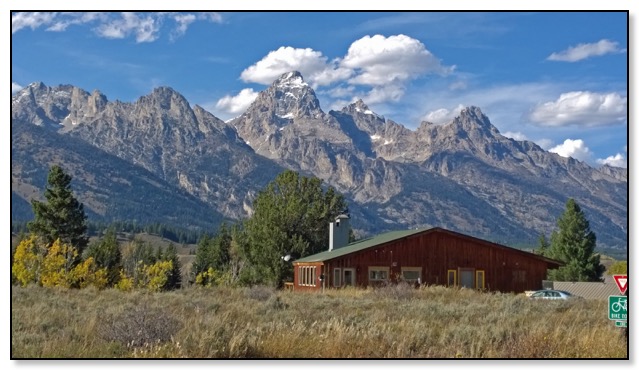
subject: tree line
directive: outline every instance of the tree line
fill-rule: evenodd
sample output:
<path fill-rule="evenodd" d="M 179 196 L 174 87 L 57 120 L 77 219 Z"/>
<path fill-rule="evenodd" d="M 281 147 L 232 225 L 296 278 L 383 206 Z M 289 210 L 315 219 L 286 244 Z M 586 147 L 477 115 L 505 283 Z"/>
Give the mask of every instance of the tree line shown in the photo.
<path fill-rule="evenodd" d="M 135 288 L 145 288 L 155 291 L 175 289 L 181 285 L 180 265 L 175 245 L 171 244 L 164 250 L 136 240 L 121 249 L 117 241 L 115 228 L 109 228 L 104 236 L 93 243 L 89 243 L 87 221 L 83 204 L 77 201 L 70 187 L 71 177 L 58 166 L 53 166 L 48 175 L 44 203 L 33 199 L 34 220 L 26 224 L 29 234 L 22 237 L 12 256 L 12 277 L 17 284 L 25 285 L 33 283 L 48 287 L 81 288 L 92 285 L 98 288 L 114 287 L 123 290 L 129 290 Z"/>
<path fill-rule="evenodd" d="M 136 233 L 145 232 L 149 234 L 157 235 L 176 243 L 183 244 L 196 244 L 205 232 L 201 230 L 189 230 L 179 227 L 160 223 L 140 224 L 135 221 L 122 220 L 118 220 L 110 222 L 103 222 L 87 220 L 86 224 L 87 228 L 86 232 L 88 236 L 102 236 L 110 227 L 117 232 Z M 25 234 L 29 232 L 28 225 L 28 221 L 11 222 L 11 232 L 17 234 Z"/>
<path fill-rule="evenodd" d="M 171 244 L 165 251 L 135 239 L 123 247 L 118 246 L 115 230 L 137 231 L 134 223 L 119 222 L 108 229 L 103 237 L 92 243 L 88 243 L 88 223 L 82 204 L 76 200 L 70 187 L 71 178 L 58 166 L 52 166 L 44 194 L 46 202 L 32 201 L 35 219 L 27 224 L 29 234 L 24 237 L 13 254 L 12 269 L 14 280 L 23 285 L 35 283 L 47 286 L 81 287 L 94 285 L 100 288 L 115 287 L 124 290 L 145 288 L 156 291 L 174 289 L 186 283 L 203 286 L 226 285 L 263 285 L 279 286 L 293 278 L 293 265 L 282 257 L 288 255 L 299 258 L 324 251 L 328 243 L 328 224 L 347 210 L 347 204 L 343 196 L 330 187 L 324 189 L 322 180 L 314 177 L 305 177 L 296 172 L 288 170 L 280 174 L 259 193 L 254 202 L 252 216 L 233 224 L 223 223 L 216 232 L 202 235 L 198 241 L 194 261 L 189 272 L 183 277 L 175 245 Z M 598 281 L 605 269 L 595 251 L 596 239 L 582 210 L 573 199 L 569 199 L 548 242 L 545 235 L 541 234 L 539 247 L 535 252 L 564 263 L 559 269 L 548 271 L 550 280 L 576 281 Z M 157 223 L 152 230 L 157 231 L 164 229 Z"/>
<path fill-rule="evenodd" d="M 88 223 L 82 204 L 76 200 L 70 187 L 71 178 L 57 165 L 50 170 L 45 191 L 46 202 L 32 201 L 35 218 L 25 226 L 30 234 L 24 236 L 13 254 L 12 268 L 14 280 L 23 285 L 34 283 L 46 286 L 80 287 L 94 285 L 100 288 L 113 287 L 122 289 L 147 288 L 154 290 L 174 289 L 184 283 L 206 286 L 219 285 L 251 285 L 262 284 L 278 286 L 293 276 L 292 264 L 281 258 L 286 255 L 301 257 L 320 252 L 328 245 L 328 225 L 340 214 L 348 210 L 343 196 L 330 187 L 325 190 L 320 179 L 313 177 L 304 177 L 293 171 L 284 171 L 256 196 L 252 217 L 233 224 L 223 223 L 215 233 L 204 234 L 199 238 L 195 259 L 190 272 L 181 279 L 180 264 L 173 244 L 165 252 L 135 239 L 121 249 L 117 243 L 116 230 L 137 231 L 135 223 L 117 223 L 111 226 L 103 237 L 92 243 L 88 243 Z M 148 231 L 171 230 L 154 224 Z M 49 278 L 55 272 L 56 279 Z"/>

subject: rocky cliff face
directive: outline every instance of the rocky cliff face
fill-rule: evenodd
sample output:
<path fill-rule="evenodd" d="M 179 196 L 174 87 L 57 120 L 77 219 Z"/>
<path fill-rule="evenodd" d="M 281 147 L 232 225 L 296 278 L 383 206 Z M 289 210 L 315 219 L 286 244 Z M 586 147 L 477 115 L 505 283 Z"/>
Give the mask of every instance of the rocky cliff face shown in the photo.
<path fill-rule="evenodd" d="M 254 195 L 285 167 L 318 177 L 347 195 L 354 218 L 353 223 L 362 234 L 375 234 L 386 230 L 430 226 L 440 226 L 505 243 L 534 243 L 540 233 L 550 234 L 567 198 L 574 197 L 585 210 L 602 246 L 625 248 L 627 244 L 627 170 L 607 166 L 595 170 L 584 163 L 547 152 L 532 142 L 512 140 L 501 135 L 478 107 L 467 107 L 451 122 L 441 125 L 424 122 L 414 131 L 375 113 L 361 100 L 336 111 L 324 112 L 313 90 L 297 71 L 284 74 L 259 95 L 245 113 L 226 124 L 199 106 L 192 107 L 178 92 L 166 87 L 160 88 L 132 103 L 110 102 L 98 90 L 90 94 L 74 86 L 47 87 L 40 83 L 30 85 L 12 98 L 12 127 L 37 127 L 41 135 L 50 135 L 44 146 L 52 153 L 69 142 L 82 143 L 84 154 L 94 148 L 96 155 L 107 155 L 150 174 L 177 192 L 187 194 L 228 218 L 238 219 L 249 214 Z M 46 163 L 46 156 L 36 153 L 14 159 L 13 154 L 24 150 L 29 141 L 12 137 L 12 184 L 21 184 L 17 197 L 27 199 L 42 185 L 30 180 L 23 164 L 37 157 Z M 97 171 L 87 162 L 81 162 L 83 183 L 90 184 L 90 174 Z"/>
<path fill-rule="evenodd" d="M 226 217 L 236 219 L 245 215 L 257 191 L 282 170 L 275 164 L 255 154 L 239 137 L 235 129 L 198 106 L 192 109 L 184 97 L 170 88 L 165 87 L 157 88 L 149 95 L 142 97 L 133 103 L 110 102 L 99 92 L 89 94 L 79 88 L 67 86 L 51 88 L 39 83 L 30 85 L 15 96 L 12 102 L 12 122 L 25 124 L 32 123 L 42 126 L 61 138 L 73 138 L 88 144 L 104 152 L 148 171 L 174 187 L 195 197 Z M 19 151 L 19 146 L 12 146 L 12 150 Z"/>

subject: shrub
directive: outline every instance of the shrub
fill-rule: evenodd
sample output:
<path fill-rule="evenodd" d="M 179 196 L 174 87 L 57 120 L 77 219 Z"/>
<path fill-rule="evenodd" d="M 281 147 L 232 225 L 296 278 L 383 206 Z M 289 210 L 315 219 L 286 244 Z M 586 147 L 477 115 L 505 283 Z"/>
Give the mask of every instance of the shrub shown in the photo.
<path fill-rule="evenodd" d="M 22 241 L 16 250 L 12 271 L 18 282 L 23 286 L 32 283 L 37 283 L 45 287 L 82 288 L 92 285 L 100 289 L 104 288 L 107 284 L 107 269 L 99 269 L 95 264 L 93 258 L 89 258 L 83 262 L 75 265 L 78 255 L 77 249 L 57 240 L 47 249 L 38 244 L 34 236 Z"/>
<path fill-rule="evenodd" d="M 17 247 L 14 256 L 14 262 L 12 266 L 12 272 L 18 282 L 23 286 L 33 283 L 39 282 L 43 256 L 39 251 L 36 237 L 33 235 L 21 241 Z"/>
<path fill-rule="evenodd" d="M 208 270 L 201 272 L 196 275 L 195 283 L 200 286 L 209 287 L 220 285 L 223 279 L 223 275 L 218 271 L 209 266 Z"/>
<path fill-rule="evenodd" d="M 151 265 L 144 265 L 144 280 L 142 283 L 141 287 L 144 287 L 152 291 L 157 292 L 165 289 L 168 282 L 173 269 L 173 265 L 172 261 L 159 261 Z"/>
<path fill-rule="evenodd" d="M 260 301 L 267 301 L 270 297 L 274 295 L 274 288 L 265 286 L 254 286 L 245 290 L 245 294 L 247 298 L 254 299 Z"/>
<path fill-rule="evenodd" d="M 120 269 L 120 273 L 119 281 L 116 283 L 115 288 L 121 291 L 130 291 L 134 288 L 134 283 L 133 279 L 125 275 L 124 271 Z"/>
<path fill-rule="evenodd" d="M 100 329 L 102 338 L 108 341 L 113 341 L 118 342 L 129 347 L 141 347 L 150 345 L 154 345 L 170 341 L 175 335 L 180 328 L 180 324 L 178 320 L 168 313 L 159 309 L 142 305 L 116 315 L 109 315 L 102 323 Z"/>
<path fill-rule="evenodd" d="M 411 284 L 401 281 L 397 283 L 388 282 L 383 285 L 379 287 L 373 288 L 372 295 L 378 298 L 386 299 L 403 300 L 412 299 L 415 294 L 415 288 Z"/>

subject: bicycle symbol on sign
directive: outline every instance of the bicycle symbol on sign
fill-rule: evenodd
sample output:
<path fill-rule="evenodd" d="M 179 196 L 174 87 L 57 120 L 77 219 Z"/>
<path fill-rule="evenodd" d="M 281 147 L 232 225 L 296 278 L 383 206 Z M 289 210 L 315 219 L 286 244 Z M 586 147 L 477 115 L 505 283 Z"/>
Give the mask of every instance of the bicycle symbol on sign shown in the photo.
<path fill-rule="evenodd" d="M 627 299 L 619 299 L 618 301 L 613 303 L 611 307 L 611 310 L 616 313 L 620 311 L 621 310 L 627 311 Z"/>

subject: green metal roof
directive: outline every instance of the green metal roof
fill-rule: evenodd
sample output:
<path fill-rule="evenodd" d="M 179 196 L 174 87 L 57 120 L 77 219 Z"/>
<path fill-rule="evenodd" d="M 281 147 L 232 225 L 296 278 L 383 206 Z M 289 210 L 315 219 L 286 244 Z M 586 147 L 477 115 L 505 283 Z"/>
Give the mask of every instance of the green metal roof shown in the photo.
<path fill-rule="evenodd" d="M 415 234 L 425 231 L 427 229 L 419 229 L 415 230 L 410 230 L 392 231 L 370 238 L 361 240 L 351 243 L 346 246 L 329 251 L 319 253 L 296 260 L 294 263 L 321 262 L 362 250 Z"/>
<path fill-rule="evenodd" d="M 477 238 L 437 227 L 428 229 L 424 228 L 420 229 L 410 230 L 391 231 L 371 238 L 365 239 L 351 243 L 344 247 L 319 253 L 299 259 L 293 262 L 294 264 L 298 263 L 321 262 L 376 246 L 416 234 L 428 231 L 438 231 L 488 244 L 494 247 L 511 250 L 517 253 L 524 254 L 530 257 L 542 260 L 558 267 L 564 265 L 562 262 L 521 250 Z"/>

